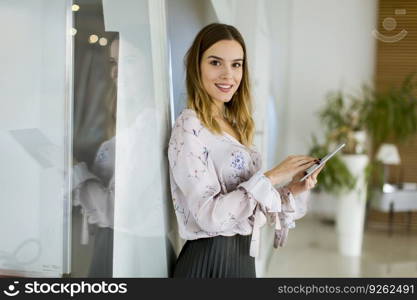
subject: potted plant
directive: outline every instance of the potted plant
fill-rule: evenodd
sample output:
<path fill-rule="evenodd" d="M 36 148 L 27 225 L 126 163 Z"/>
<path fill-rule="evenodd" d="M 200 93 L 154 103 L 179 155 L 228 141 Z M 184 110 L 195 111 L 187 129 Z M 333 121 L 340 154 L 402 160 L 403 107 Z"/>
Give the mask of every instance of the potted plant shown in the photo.
<path fill-rule="evenodd" d="M 382 91 L 376 91 L 368 86 L 364 86 L 361 98 L 363 102 L 362 112 L 364 123 L 369 141 L 368 144 L 370 160 L 370 173 L 373 177 L 373 186 L 369 184 L 368 194 L 372 197 L 374 190 L 380 190 L 384 181 L 386 168 L 383 167 L 381 163 L 376 160 L 375 155 L 382 144 L 386 143 L 403 144 L 411 137 L 417 135 L 417 82 L 415 78 L 416 73 L 410 73 L 397 88 L 392 86 Z"/>
<path fill-rule="evenodd" d="M 320 145 L 313 136 L 313 146 L 310 152 L 312 156 L 321 157 L 330 151 L 332 146 L 343 142 L 347 144 L 339 157 L 334 157 L 326 163 L 326 167 L 318 176 L 318 191 L 338 199 L 338 204 L 336 214 L 336 221 L 339 240 L 339 249 L 342 254 L 353 256 L 360 256 L 367 195 L 369 196 L 367 181 L 372 173 L 381 179 L 381 166 L 373 158 L 371 149 L 378 149 L 380 144 L 388 141 L 401 142 L 417 133 L 417 111 L 416 84 L 413 80 L 414 74 L 407 76 L 400 87 L 377 92 L 368 86 L 363 87 L 362 95 L 358 97 L 347 97 L 341 92 L 329 94 L 325 107 L 318 113 L 324 126 L 326 135 L 324 144 Z"/>
<path fill-rule="evenodd" d="M 363 112 L 364 102 L 358 98 L 347 97 L 341 92 L 328 94 L 326 105 L 319 113 L 320 119 L 325 128 L 326 140 L 322 146 L 318 144 L 317 139 L 313 136 L 313 146 L 309 154 L 318 157 L 322 157 L 337 144 L 346 143 L 341 154 L 333 158 L 326 163 L 326 167 L 320 174 L 318 178 L 319 183 L 318 190 L 331 195 L 332 200 L 337 199 L 336 214 L 336 223 L 338 235 L 338 242 L 339 250 L 342 254 L 350 256 L 359 256 L 361 251 L 366 205 L 367 188 L 365 175 L 369 160 L 366 151 L 366 139 L 365 122 Z"/>
<path fill-rule="evenodd" d="M 367 131 L 372 141 L 372 148 L 377 149 L 379 145 L 385 142 L 403 143 L 409 138 L 417 133 L 417 83 L 414 72 L 406 77 L 399 87 L 391 87 L 384 91 L 375 91 L 369 87 L 365 86 L 363 90 L 363 119 Z"/>

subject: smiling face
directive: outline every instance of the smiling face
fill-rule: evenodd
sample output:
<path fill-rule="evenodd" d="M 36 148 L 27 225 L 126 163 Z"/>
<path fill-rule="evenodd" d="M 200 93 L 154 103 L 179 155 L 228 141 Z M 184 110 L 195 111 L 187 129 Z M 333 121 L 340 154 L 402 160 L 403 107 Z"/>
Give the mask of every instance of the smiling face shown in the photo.
<path fill-rule="evenodd" d="M 236 40 L 221 40 L 214 44 L 204 52 L 200 65 L 202 82 L 204 88 L 216 105 L 222 105 L 226 102 L 230 101 L 239 87 L 243 74 L 244 52 L 241 45 Z"/>

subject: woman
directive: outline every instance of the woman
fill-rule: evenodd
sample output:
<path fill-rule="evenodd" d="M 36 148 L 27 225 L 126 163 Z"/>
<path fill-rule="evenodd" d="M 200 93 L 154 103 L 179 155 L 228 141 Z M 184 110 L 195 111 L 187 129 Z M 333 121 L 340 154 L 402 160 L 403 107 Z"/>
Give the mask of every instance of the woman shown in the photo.
<path fill-rule="evenodd" d="M 73 172 L 73 205 L 81 207 L 82 220 L 81 229 L 81 244 L 85 245 L 89 243 L 89 235 L 95 235 L 91 261 L 88 274 L 81 274 L 90 277 L 112 277 L 113 271 L 113 238 L 114 216 L 114 199 L 115 179 L 114 175 L 115 161 L 117 91 L 117 78 L 119 50 L 119 38 L 116 34 L 110 44 L 109 50 L 110 74 L 111 84 L 108 84 L 107 96 L 104 102 L 106 106 L 107 119 L 106 126 L 102 126 L 105 130 L 105 139 L 99 147 L 90 168 L 85 161 L 80 162 L 75 158 L 73 158 L 74 163 Z"/>
<path fill-rule="evenodd" d="M 254 257 L 258 254 L 260 228 L 266 221 L 266 217 L 276 225 L 275 247 L 282 246 L 289 228 L 294 226 L 293 220 L 303 215 L 306 207 L 300 207 L 293 197 L 314 187 L 321 168 L 302 183 L 298 182 L 305 170 L 317 162 L 314 158 L 300 155 L 289 157 L 272 169 L 264 173 L 261 172 L 261 156 L 252 146 L 254 131 L 254 124 L 251 113 L 251 102 L 247 58 L 244 40 L 236 28 L 228 25 L 215 23 L 207 26 L 199 32 L 186 56 L 186 81 L 188 96 L 187 108 L 182 111 L 174 126 L 169 144 L 168 153 L 170 168 L 171 191 L 179 227 L 180 236 L 187 241 L 181 251 L 174 270 L 174 277 L 222 278 L 227 277 L 256 277 Z M 289 184 L 276 190 L 273 185 L 283 184 L 293 179 Z"/>

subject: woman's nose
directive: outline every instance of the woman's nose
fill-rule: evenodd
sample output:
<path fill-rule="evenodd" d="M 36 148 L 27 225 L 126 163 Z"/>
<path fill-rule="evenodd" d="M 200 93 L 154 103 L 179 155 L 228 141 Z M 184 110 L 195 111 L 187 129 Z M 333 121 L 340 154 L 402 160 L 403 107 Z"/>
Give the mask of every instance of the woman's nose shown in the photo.
<path fill-rule="evenodd" d="M 231 67 L 225 66 L 222 71 L 221 77 L 227 79 L 232 77 L 232 72 Z"/>

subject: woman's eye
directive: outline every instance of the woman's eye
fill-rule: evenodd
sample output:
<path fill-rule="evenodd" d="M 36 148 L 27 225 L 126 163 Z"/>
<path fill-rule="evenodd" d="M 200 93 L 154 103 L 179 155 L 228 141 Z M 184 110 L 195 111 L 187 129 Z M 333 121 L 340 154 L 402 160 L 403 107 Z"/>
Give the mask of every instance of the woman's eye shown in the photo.
<path fill-rule="evenodd" d="M 232 66 L 235 68 L 240 68 L 242 66 L 241 63 L 234 63 Z"/>
<path fill-rule="evenodd" d="M 214 60 L 210 62 L 211 65 L 218 66 L 220 65 L 220 62 L 216 60 Z"/>

